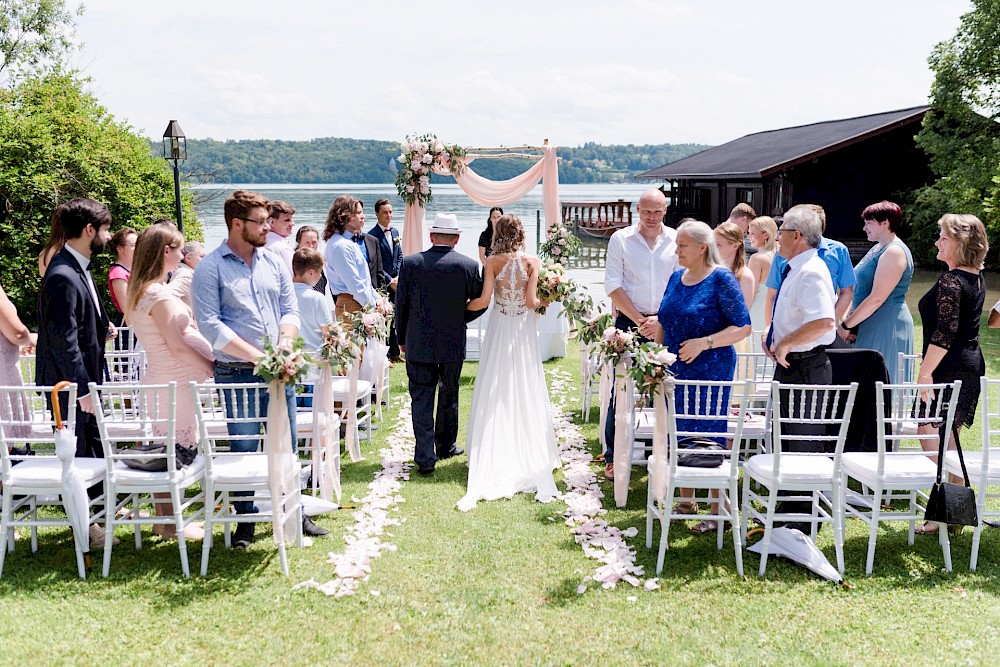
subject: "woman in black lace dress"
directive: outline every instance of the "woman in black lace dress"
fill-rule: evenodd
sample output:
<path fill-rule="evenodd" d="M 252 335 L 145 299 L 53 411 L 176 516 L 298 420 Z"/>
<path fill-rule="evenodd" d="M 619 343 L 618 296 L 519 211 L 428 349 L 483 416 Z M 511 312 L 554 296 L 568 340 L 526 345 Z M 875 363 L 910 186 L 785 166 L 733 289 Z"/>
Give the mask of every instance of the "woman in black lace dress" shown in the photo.
<path fill-rule="evenodd" d="M 486 229 L 481 234 L 478 241 L 478 246 L 480 263 L 485 265 L 486 258 L 492 254 L 492 246 L 494 230 L 494 224 L 500 217 L 504 215 L 503 209 L 499 207 L 492 207 L 489 212 Z"/>
<path fill-rule="evenodd" d="M 949 269 L 921 299 L 918 305 L 923 331 L 923 357 L 917 383 L 962 381 L 949 448 L 954 449 L 961 426 L 971 426 L 974 420 L 980 393 L 980 377 L 985 374 L 985 364 L 979 341 L 979 329 L 986 291 L 984 278 L 981 273 L 988 248 L 988 242 L 983 224 L 976 216 L 965 214 L 946 214 L 938 222 L 941 234 L 935 244 L 938 249 L 937 259 L 946 263 Z M 934 522 L 927 522 L 916 532 L 933 534 L 939 528 Z M 921 440 L 924 450 L 937 450 L 938 444 L 930 440 Z M 921 434 L 934 434 L 933 426 L 921 426 Z"/>

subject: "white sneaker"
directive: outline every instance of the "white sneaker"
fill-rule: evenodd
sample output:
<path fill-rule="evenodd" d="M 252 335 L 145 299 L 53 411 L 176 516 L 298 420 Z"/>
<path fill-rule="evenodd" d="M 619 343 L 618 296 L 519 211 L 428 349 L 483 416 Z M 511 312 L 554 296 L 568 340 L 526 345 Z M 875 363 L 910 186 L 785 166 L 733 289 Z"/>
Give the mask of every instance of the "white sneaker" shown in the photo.
<path fill-rule="evenodd" d="M 106 532 L 99 524 L 92 524 L 89 530 L 90 548 L 99 550 L 103 549 L 105 542 Z M 120 542 L 119 538 L 113 537 L 112 541 L 112 545 L 118 545 Z"/>

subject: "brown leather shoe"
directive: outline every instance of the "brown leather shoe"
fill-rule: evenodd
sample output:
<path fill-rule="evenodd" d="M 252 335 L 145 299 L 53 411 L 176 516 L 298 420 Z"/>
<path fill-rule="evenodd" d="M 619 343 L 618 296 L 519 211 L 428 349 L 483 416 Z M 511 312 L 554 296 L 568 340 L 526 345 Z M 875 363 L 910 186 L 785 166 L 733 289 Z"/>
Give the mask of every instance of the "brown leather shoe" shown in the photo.
<path fill-rule="evenodd" d="M 398 363 L 403 362 L 405 361 L 403 357 L 399 355 L 389 356 L 389 361 L 392 363 Z"/>

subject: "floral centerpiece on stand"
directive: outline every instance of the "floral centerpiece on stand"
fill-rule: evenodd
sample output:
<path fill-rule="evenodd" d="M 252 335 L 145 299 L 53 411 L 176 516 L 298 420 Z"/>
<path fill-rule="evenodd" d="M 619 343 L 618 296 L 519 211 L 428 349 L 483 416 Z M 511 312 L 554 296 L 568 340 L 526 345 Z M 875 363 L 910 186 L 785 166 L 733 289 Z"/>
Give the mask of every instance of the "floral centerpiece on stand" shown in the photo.
<path fill-rule="evenodd" d="M 407 205 L 415 203 L 422 207 L 431 201 L 430 178 L 436 168 L 446 171 L 455 176 L 461 175 L 465 169 L 465 164 L 462 160 L 466 153 L 465 149 L 457 145 L 446 145 L 433 134 L 422 135 L 407 136 L 406 141 L 400 143 L 401 153 L 396 160 L 400 164 L 395 183 L 399 195 Z"/>
<path fill-rule="evenodd" d="M 669 351 L 666 347 L 652 342 L 641 344 L 633 354 L 633 362 L 628 371 L 629 376 L 634 380 L 637 391 L 641 393 L 651 400 L 663 387 L 662 381 L 666 378 L 674 376 L 668 368 L 676 362 L 677 356 Z"/>
<path fill-rule="evenodd" d="M 321 343 L 317 353 L 319 362 L 328 365 L 332 373 L 336 375 L 346 375 L 355 360 L 361 357 L 361 349 L 348 332 L 336 322 L 321 327 Z"/>
<path fill-rule="evenodd" d="M 570 257 L 580 249 L 581 242 L 563 222 L 558 221 L 548 226 L 546 239 L 539 247 L 538 251 L 541 256 L 549 258 L 551 262 L 566 266 Z"/>
<path fill-rule="evenodd" d="M 297 384 L 305 379 L 313 361 L 304 349 L 304 340 L 300 335 L 293 339 L 283 339 L 276 348 L 269 338 L 264 343 L 264 356 L 255 361 L 254 374 L 269 383 L 276 381 L 286 384 Z"/>
<path fill-rule="evenodd" d="M 576 338 L 585 346 L 589 346 L 594 344 L 601 340 L 605 331 L 613 326 L 613 319 L 610 313 L 599 313 L 595 315 L 583 316 L 577 321 L 576 334 Z"/>

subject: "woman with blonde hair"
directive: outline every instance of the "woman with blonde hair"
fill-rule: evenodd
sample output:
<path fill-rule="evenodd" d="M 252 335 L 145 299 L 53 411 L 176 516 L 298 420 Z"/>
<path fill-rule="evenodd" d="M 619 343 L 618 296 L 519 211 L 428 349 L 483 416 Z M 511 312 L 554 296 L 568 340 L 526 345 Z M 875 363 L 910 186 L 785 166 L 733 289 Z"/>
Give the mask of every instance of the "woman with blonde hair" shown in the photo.
<path fill-rule="evenodd" d="M 149 384 L 177 383 L 175 436 L 179 444 L 196 447 L 198 440 L 193 399 L 186 387 L 190 381 L 203 382 L 213 375 L 213 353 L 209 342 L 198 332 L 190 309 L 166 284 L 168 273 L 176 270 L 182 259 L 183 236 L 172 223 L 150 225 L 138 235 L 125 305 L 126 315 L 135 335 L 147 353 L 147 368 L 142 382 Z M 154 525 L 153 533 L 165 539 L 175 539 L 175 527 L 167 525 Z M 192 524 L 185 531 L 185 538 L 200 539 L 204 534 L 202 529 Z M 157 503 L 157 515 L 173 514 L 171 503 Z M 156 406 L 166 405 L 164 396 Z"/>
<path fill-rule="evenodd" d="M 917 303 L 923 329 L 923 356 L 917 382 L 926 384 L 962 381 L 948 447 L 954 450 L 962 426 L 972 427 L 980 395 L 980 378 L 986 371 L 984 358 L 979 343 L 979 329 L 986 289 L 982 271 L 989 247 L 985 227 L 974 214 L 944 214 L 938 222 L 940 233 L 935 245 L 938 249 L 937 259 L 946 263 L 949 268 Z M 933 522 L 926 522 L 915 530 L 919 533 L 936 533 L 939 526 Z M 938 443 L 923 438 L 920 443 L 925 450 L 937 451 Z M 921 425 L 921 434 L 934 435 L 934 425 Z"/>
<path fill-rule="evenodd" d="M 767 328 L 766 300 L 768 291 L 765 282 L 775 256 L 777 237 L 777 225 L 773 218 L 766 216 L 760 216 L 753 219 L 749 224 L 748 236 L 751 244 L 757 251 L 749 258 L 748 265 L 755 279 L 755 287 L 753 299 L 748 305 L 753 330 L 762 331 Z M 751 346 L 754 352 L 762 351 L 759 336 L 751 336 Z"/>

